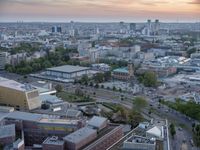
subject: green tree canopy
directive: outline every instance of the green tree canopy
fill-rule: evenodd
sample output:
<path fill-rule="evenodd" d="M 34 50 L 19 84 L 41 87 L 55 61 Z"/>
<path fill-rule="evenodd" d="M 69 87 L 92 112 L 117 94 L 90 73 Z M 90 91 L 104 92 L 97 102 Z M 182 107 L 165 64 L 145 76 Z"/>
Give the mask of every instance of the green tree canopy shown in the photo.
<path fill-rule="evenodd" d="M 145 72 L 143 75 L 142 74 L 139 78 L 139 81 L 145 85 L 143 86 L 151 87 L 155 87 L 157 84 L 157 77 L 155 73 L 150 71 Z"/>
<path fill-rule="evenodd" d="M 133 109 L 137 110 L 138 111 L 139 111 L 147 106 L 147 101 L 142 97 L 137 97 L 133 99 Z"/>

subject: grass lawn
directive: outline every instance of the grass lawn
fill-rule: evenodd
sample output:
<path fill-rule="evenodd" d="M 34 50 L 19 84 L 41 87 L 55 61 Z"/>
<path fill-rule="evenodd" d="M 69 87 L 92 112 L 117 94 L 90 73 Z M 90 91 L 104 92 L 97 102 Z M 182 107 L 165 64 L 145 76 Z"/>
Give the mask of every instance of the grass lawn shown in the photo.
<path fill-rule="evenodd" d="M 86 96 L 80 96 L 76 95 L 73 93 L 69 93 L 65 91 L 64 91 L 57 93 L 57 96 L 63 100 L 69 102 L 92 102 L 95 101 L 91 98 Z"/>

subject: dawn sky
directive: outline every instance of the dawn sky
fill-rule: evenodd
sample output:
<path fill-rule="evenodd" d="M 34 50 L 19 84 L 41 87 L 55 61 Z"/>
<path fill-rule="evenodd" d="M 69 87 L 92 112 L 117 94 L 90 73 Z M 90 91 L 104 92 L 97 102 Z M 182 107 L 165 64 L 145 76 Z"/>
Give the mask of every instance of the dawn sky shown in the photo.
<path fill-rule="evenodd" d="M 60 21 L 64 22 L 72 20 L 77 21 L 95 21 L 99 22 L 104 21 L 129 21 L 127 22 L 136 21 L 144 21 L 149 18 L 154 19 L 158 18 L 162 21 L 178 21 L 182 22 L 187 21 L 200 21 L 200 0 L 0 0 L 0 22 L 5 21 Z"/>

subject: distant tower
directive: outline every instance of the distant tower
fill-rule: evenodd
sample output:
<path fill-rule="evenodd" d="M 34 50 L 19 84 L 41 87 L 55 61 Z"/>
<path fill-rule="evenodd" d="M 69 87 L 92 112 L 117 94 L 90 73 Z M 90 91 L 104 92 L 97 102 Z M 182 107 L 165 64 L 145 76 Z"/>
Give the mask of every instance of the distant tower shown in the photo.
<path fill-rule="evenodd" d="M 148 20 L 147 21 L 147 34 L 148 36 L 151 35 L 152 29 L 152 24 L 150 19 Z"/>
<path fill-rule="evenodd" d="M 133 79 L 134 75 L 133 63 L 129 60 L 128 64 L 128 68 L 130 79 Z"/>
<path fill-rule="evenodd" d="M 135 31 L 136 29 L 136 24 L 134 23 L 130 23 L 130 29 L 131 31 Z"/>
<path fill-rule="evenodd" d="M 52 28 L 52 33 L 61 33 L 62 32 L 62 28 L 59 26 L 55 26 L 53 27 Z"/>
<path fill-rule="evenodd" d="M 96 29 L 96 34 L 100 34 L 100 31 L 98 27 Z"/>
<path fill-rule="evenodd" d="M 154 34 L 155 35 L 159 35 L 160 25 L 160 23 L 158 19 L 155 20 Z"/>

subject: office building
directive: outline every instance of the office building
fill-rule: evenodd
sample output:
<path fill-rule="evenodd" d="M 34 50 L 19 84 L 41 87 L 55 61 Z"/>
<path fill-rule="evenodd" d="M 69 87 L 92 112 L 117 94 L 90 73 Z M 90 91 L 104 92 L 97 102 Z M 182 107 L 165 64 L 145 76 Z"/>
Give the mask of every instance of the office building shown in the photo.
<path fill-rule="evenodd" d="M 52 33 L 61 33 L 62 32 L 62 28 L 58 26 L 54 26 L 53 28 L 52 26 Z"/>
<path fill-rule="evenodd" d="M 43 142 L 47 137 L 56 136 L 59 138 L 61 138 L 77 130 L 82 127 L 83 127 L 84 122 L 80 120 L 66 119 L 62 119 L 53 117 L 46 115 L 32 113 L 15 111 L 14 112 L 8 113 L 4 119 L 5 120 L 5 124 L 15 124 L 16 128 L 16 132 L 21 134 L 23 131 L 25 145 L 28 146 L 33 146 L 33 144 L 42 144 Z"/>
<path fill-rule="evenodd" d="M 13 80 L 6 79 L 4 78 L 0 78 L 0 105 L 13 107 L 17 110 L 22 110 L 27 111 L 35 109 L 41 107 L 41 101 L 39 98 L 39 94 L 37 89 L 29 85 L 19 83 Z"/>
<path fill-rule="evenodd" d="M 158 19 L 155 20 L 154 31 L 154 35 L 159 35 L 160 25 L 160 23 Z"/>
<path fill-rule="evenodd" d="M 130 29 L 131 31 L 135 31 L 136 29 L 136 24 L 134 23 L 130 23 Z"/>

